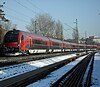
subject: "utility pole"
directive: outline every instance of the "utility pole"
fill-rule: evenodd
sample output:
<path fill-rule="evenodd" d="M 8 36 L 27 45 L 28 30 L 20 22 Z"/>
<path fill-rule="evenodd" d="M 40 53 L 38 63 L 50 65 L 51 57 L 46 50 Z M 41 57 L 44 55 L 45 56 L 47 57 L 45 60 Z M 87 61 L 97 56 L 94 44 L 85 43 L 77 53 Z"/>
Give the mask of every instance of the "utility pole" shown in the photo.
<path fill-rule="evenodd" d="M 87 54 L 87 33 L 85 31 L 85 51 Z"/>
<path fill-rule="evenodd" d="M 79 37 L 78 26 L 78 25 L 77 18 L 75 24 L 76 22 L 76 41 L 78 45 Z"/>
<path fill-rule="evenodd" d="M 77 44 L 77 52 L 78 50 L 79 37 L 78 28 L 78 23 L 76 18 L 76 22 L 74 22 L 76 25 L 76 29 L 74 29 L 75 33 L 74 32 L 75 36 L 75 41 Z"/>
<path fill-rule="evenodd" d="M 37 33 L 36 27 L 37 29 L 36 24 L 37 26 L 36 22 L 37 23 L 35 19 L 35 34 L 37 34 Z"/>

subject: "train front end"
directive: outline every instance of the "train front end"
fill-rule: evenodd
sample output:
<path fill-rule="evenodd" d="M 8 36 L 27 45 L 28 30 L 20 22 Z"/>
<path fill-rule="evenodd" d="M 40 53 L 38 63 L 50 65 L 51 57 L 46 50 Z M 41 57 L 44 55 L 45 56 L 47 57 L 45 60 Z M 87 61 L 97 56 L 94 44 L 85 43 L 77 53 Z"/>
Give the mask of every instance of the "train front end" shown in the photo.
<path fill-rule="evenodd" d="M 12 31 L 8 31 L 4 37 L 4 48 L 5 46 L 4 53 L 6 55 L 11 55 L 9 56 L 14 55 L 19 55 L 20 53 L 19 52 L 20 48 L 19 47 L 19 41 L 18 40 L 19 36 L 19 32 L 21 31 L 17 30 L 10 30 Z"/>

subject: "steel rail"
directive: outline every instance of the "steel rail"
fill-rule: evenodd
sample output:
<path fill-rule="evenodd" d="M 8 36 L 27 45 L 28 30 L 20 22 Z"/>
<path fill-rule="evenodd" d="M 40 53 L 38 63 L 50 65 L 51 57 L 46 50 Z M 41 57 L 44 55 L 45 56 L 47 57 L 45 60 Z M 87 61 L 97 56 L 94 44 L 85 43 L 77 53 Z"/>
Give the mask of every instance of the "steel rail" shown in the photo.
<path fill-rule="evenodd" d="M 52 83 L 51 87 L 82 87 L 82 83 L 84 75 L 89 63 L 92 58 L 92 56 L 95 54 L 93 53 L 91 54 L 90 54 L 79 63 L 67 73 L 64 75 L 57 81 L 53 84 Z M 87 87 L 88 87 L 88 86 L 87 85 Z"/>
<path fill-rule="evenodd" d="M 91 80 L 93 68 L 94 62 L 94 54 L 92 60 L 92 61 L 90 66 L 86 80 L 86 83 L 82 86 L 86 87 L 90 87 L 91 85 Z"/>
<path fill-rule="evenodd" d="M 29 84 L 34 82 L 44 77 L 51 72 L 63 66 L 72 61 L 73 61 L 79 57 L 81 56 L 79 55 L 78 56 L 67 59 L 53 64 L 40 68 L 26 73 L 13 77 L 2 81 L 0 81 L 0 87 L 24 87 Z M 82 56 L 84 55 L 80 55 Z"/>
<path fill-rule="evenodd" d="M 4 67 L 5 66 L 17 64 L 25 62 L 33 61 L 36 60 L 49 58 L 57 56 L 66 55 L 71 53 L 55 53 L 53 54 L 42 54 L 36 55 L 38 54 L 34 55 L 25 56 L 11 57 L 0 57 L 0 67 Z"/>

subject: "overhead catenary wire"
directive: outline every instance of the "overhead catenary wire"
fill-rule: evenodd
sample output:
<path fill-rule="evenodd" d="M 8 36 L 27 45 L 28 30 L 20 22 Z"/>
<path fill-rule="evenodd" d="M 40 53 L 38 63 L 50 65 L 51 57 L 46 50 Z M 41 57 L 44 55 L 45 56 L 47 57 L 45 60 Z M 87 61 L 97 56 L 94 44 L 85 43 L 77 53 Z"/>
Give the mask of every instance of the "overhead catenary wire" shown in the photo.
<path fill-rule="evenodd" d="M 21 21 L 25 23 L 29 23 L 29 22 L 23 19 L 19 18 L 7 13 L 7 15 L 16 19 L 19 21 Z"/>
<path fill-rule="evenodd" d="M 46 13 L 44 10 L 34 4 L 29 0 L 25 0 L 32 6 L 33 6 L 41 11 L 41 12 Z"/>
<path fill-rule="evenodd" d="M 27 5 L 25 5 L 21 2 L 19 0 L 15 0 L 13 1 L 17 3 L 17 4 L 31 12 L 34 12 L 32 13 L 37 14 L 37 12 L 36 12 L 31 8 Z M 39 7 L 34 4 L 31 0 L 26 0 L 28 4 L 29 3 L 32 7 L 33 6 L 38 9 L 42 12 L 45 13 L 44 10 L 43 10 Z M 29 16 L 25 14 L 15 10 L 11 8 L 9 8 L 5 6 L 8 10 L 15 12 L 16 12 L 17 15 L 17 13 L 22 15 L 28 18 L 32 18 L 30 17 Z M 12 15 L 8 15 L 20 21 L 27 23 L 30 23 L 25 20 L 21 18 L 16 17 L 14 14 L 14 16 Z"/>
<path fill-rule="evenodd" d="M 74 29 L 74 30 L 76 29 L 72 27 L 66 23 L 63 23 L 72 29 Z"/>
<path fill-rule="evenodd" d="M 16 0 L 14 0 L 14 1 L 24 8 L 28 9 L 29 10 L 35 14 L 36 14 L 38 13 L 28 7 L 22 4 Z"/>
<path fill-rule="evenodd" d="M 26 17 L 30 19 L 31 19 L 33 18 L 29 16 L 16 10 L 12 8 L 7 7 L 9 6 L 4 6 L 7 10 L 11 11 L 19 15 L 21 14 L 21 15 Z M 29 24 L 29 22 L 28 21 L 18 17 L 18 15 L 16 18 L 16 15 L 12 15 L 7 13 L 6 14 L 12 18 L 13 18 L 19 21 L 23 22 L 27 24 Z M 24 5 L 20 3 L 16 0 L 17 3 L 25 8 L 30 9 L 24 6 Z M 31 12 L 33 12 L 32 10 Z"/>
<path fill-rule="evenodd" d="M 31 19 L 33 18 L 29 16 L 16 10 L 12 8 L 7 7 L 9 6 L 4 6 L 6 9 L 7 10 L 11 11 L 19 15 L 21 14 L 21 15 L 26 17 L 30 19 Z M 8 17 L 9 15 L 10 19 L 13 18 L 19 21 L 23 22 L 27 24 L 28 24 L 30 23 L 26 20 L 22 18 L 17 17 L 19 16 L 13 15 L 6 13 Z M 24 6 L 22 2 L 21 4 L 18 0 L 14 0 L 14 2 L 15 2 L 19 5 L 31 12 L 35 14 L 38 13 L 36 12 L 29 7 L 25 5 Z M 35 7 L 39 9 L 38 7 L 34 5 Z M 30 1 L 29 3 L 32 5 Z M 40 9 L 41 10 L 43 11 L 44 10 Z"/>
<path fill-rule="evenodd" d="M 11 8 L 5 6 L 5 8 L 11 11 L 15 12 L 24 16 L 31 19 L 33 18 L 25 14 L 15 10 Z M 26 6 L 16 0 L 15 1 L 16 3 L 29 10 L 32 12 L 33 12 L 33 10 Z M 35 7 L 43 12 L 43 10 L 41 9 L 28 0 L 28 3 L 33 6 L 34 5 Z M 13 16 L 19 20 L 22 20 L 23 22 L 23 19 Z M 35 10 L 34 13 L 36 13 Z"/>
<path fill-rule="evenodd" d="M 33 18 L 20 12 L 13 9 L 6 6 L 3 6 L 10 11 L 11 11 L 17 14 L 22 14 L 20 15 L 24 16 L 28 18 Z"/>

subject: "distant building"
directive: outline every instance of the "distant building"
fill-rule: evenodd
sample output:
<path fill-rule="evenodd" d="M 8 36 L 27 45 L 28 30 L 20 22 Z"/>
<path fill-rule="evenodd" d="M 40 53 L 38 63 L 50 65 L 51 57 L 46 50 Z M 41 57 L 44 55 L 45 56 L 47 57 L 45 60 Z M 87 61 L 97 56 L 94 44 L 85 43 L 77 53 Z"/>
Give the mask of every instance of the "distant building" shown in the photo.
<path fill-rule="evenodd" d="M 94 36 L 89 36 L 89 39 L 92 40 L 94 39 Z"/>
<path fill-rule="evenodd" d="M 85 38 L 82 38 L 79 40 L 79 44 L 85 44 L 86 40 Z"/>
<path fill-rule="evenodd" d="M 97 37 L 93 39 L 94 42 L 99 43 L 100 43 L 100 37 Z"/>

